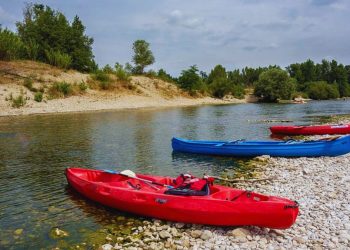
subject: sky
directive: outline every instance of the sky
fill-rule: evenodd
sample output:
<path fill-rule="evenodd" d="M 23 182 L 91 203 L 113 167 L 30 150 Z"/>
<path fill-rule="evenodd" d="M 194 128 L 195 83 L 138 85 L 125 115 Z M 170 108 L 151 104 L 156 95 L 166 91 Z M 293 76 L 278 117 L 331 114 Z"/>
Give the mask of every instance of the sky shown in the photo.
<path fill-rule="evenodd" d="M 37 1 L 32 3 L 41 3 L 63 12 L 70 21 L 77 14 L 86 27 L 86 34 L 94 39 L 93 50 L 96 62 L 101 66 L 107 64 L 114 65 L 116 61 L 123 64 L 132 61 L 132 43 L 138 39 L 143 39 L 150 43 L 150 47 L 155 57 L 155 63 L 145 69 L 157 70 L 162 68 L 174 76 L 178 76 L 182 70 L 187 69 L 192 65 L 197 65 L 200 70 L 208 72 L 218 64 L 223 65 L 227 70 L 231 70 L 247 66 L 252 67 L 275 65 L 286 66 L 292 63 L 305 61 L 309 58 L 319 63 L 324 58 L 328 60 L 334 59 L 344 64 L 350 64 L 350 1 L 346 0 L 183 0 L 82 0 L 57 1 L 49 0 Z M 22 11 L 26 1 L 20 0 L 0 0 L 0 25 L 16 31 L 15 23 L 23 19 Z"/>

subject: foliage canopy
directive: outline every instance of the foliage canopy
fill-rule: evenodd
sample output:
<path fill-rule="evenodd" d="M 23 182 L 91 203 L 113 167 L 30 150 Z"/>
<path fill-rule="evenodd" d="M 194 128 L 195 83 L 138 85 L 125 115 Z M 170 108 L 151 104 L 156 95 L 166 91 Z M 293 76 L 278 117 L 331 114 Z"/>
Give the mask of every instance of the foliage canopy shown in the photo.
<path fill-rule="evenodd" d="M 272 68 L 260 74 L 259 80 L 256 84 L 254 92 L 257 96 L 261 97 L 264 101 L 273 102 L 277 101 L 279 99 L 290 99 L 291 96 L 295 89 L 295 80 L 289 77 L 286 71 L 276 68 Z"/>
<path fill-rule="evenodd" d="M 49 6 L 45 6 L 41 4 L 27 4 L 24 10 L 24 18 L 22 22 L 16 22 L 19 37 L 27 47 L 27 57 L 52 64 L 53 61 L 60 61 L 64 60 L 64 65 L 73 68 L 80 71 L 91 71 L 97 68 L 94 60 L 92 49 L 93 39 L 84 34 L 85 32 L 85 28 L 78 16 L 75 16 L 73 22 L 70 24 L 66 17 L 61 12 L 53 10 Z"/>
<path fill-rule="evenodd" d="M 136 65 L 134 69 L 135 73 L 141 74 L 144 72 L 144 68 L 149 65 L 153 64 L 155 61 L 155 59 L 152 52 L 149 47 L 149 43 L 144 40 L 136 40 L 133 44 L 133 48 L 134 52 L 133 61 Z"/>

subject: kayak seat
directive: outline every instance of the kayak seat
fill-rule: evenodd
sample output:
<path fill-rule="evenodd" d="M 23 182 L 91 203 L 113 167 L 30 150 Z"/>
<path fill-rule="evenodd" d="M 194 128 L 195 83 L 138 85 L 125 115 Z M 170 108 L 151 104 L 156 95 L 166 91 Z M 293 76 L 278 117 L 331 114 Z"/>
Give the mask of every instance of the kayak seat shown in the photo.
<path fill-rule="evenodd" d="M 163 193 L 171 195 L 190 196 L 206 196 L 210 194 L 210 189 L 209 184 L 207 184 L 200 190 L 196 190 L 189 188 L 191 187 L 183 186 L 175 188 L 168 189 Z"/>

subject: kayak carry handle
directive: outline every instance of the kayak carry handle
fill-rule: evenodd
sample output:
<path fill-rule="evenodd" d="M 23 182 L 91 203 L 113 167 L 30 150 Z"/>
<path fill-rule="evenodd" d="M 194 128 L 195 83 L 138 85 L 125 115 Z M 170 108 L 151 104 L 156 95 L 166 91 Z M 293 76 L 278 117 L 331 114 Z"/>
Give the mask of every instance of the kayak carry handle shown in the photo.
<path fill-rule="evenodd" d="M 294 209 L 299 207 L 299 203 L 296 201 L 294 201 L 294 205 L 286 205 L 285 204 L 284 209 L 289 209 L 290 208 Z"/>

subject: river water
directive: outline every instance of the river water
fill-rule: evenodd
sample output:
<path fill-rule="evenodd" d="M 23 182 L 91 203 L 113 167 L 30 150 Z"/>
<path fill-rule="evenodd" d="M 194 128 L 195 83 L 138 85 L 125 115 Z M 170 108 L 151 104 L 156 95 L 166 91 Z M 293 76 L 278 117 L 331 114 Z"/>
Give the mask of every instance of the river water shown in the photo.
<path fill-rule="evenodd" d="M 86 241 L 99 230 L 109 226 L 120 213 L 86 200 L 69 188 L 64 175 L 64 169 L 69 166 L 76 166 L 89 168 L 121 170 L 130 169 L 136 172 L 175 176 L 180 173 L 189 171 L 198 175 L 205 173 L 219 175 L 224 169 L 237 167 L 237 159 L 226 157 L 200 156 L 176 153 L 172 153 L 171 140 L 173 136 L 195 139 L 270 139 L 269 126 L 288 120 L 293 122 L 283 124 L 311 124 L 319 121 L 320 117 L 338 114 L 350 114 L 350 100 L 345 101 L 315 101 L 304 104 L 245 104 L 141 110 L 129 110 L 125 111 L 12 117 L 0 117 L 0 249 L 29 249 L 50 248 L 58 246 L 65 248 L 74 244 Z M 56 239 L 50 235 L 51 230 L 56 227 L 65 230 L 70 234 L 63 239 Z M 131 215 L 122 214 L 127 217 Z"/>

